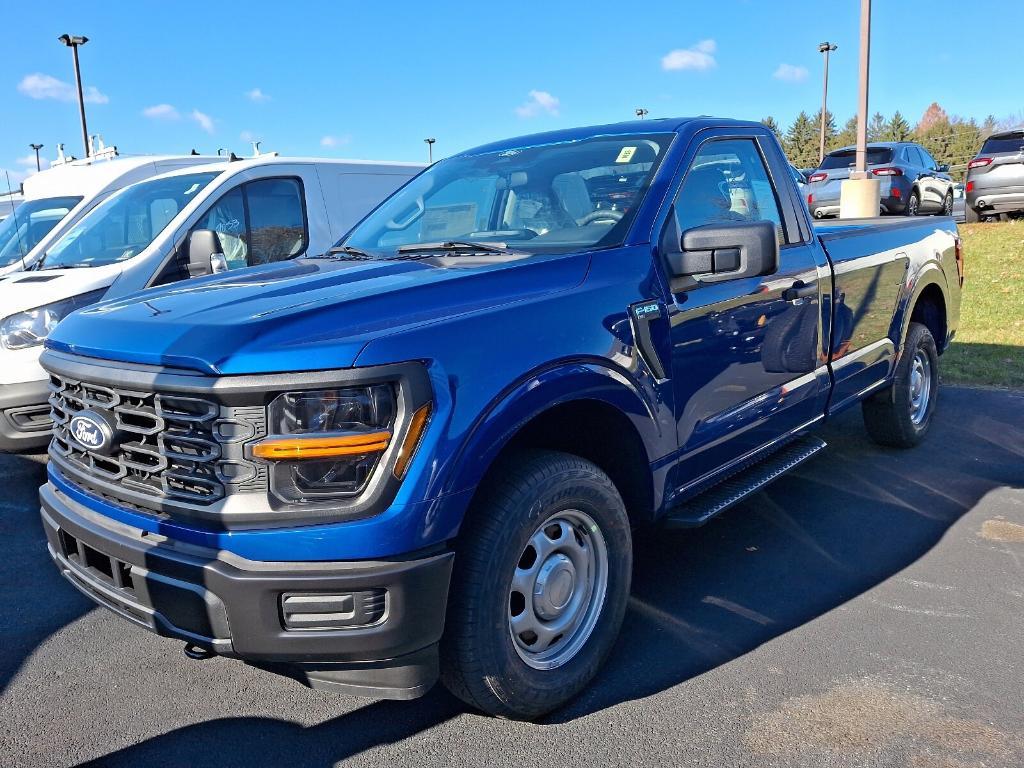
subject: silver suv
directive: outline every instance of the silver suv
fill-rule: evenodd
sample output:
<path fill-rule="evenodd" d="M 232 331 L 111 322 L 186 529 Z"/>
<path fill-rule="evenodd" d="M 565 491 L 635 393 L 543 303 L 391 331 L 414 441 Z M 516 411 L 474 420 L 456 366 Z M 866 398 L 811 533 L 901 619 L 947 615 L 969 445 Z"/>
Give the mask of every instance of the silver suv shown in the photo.
<path fill-rule="evenodd" d="M 1024 128 L 992 134 L 985 142 L 978 155 L 968 165 L 966 180 L 966 220 L 971 223 L 990 217 L 1005 218 L 1024 214 Z"/>

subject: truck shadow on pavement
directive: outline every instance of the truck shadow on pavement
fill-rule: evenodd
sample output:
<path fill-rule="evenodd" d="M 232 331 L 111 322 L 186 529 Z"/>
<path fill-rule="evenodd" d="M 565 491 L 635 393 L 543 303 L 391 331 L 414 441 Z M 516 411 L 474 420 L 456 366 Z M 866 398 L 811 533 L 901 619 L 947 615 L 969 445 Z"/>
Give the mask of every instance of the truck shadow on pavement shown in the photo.
<path fill-rule="evenodd" d="M 1024 487 L 1024 396 L 949 387 L 943 391 L 938 420 L 926 443 L 913 451 L 884 450 L 870 444 L 860 425 L 859 410 L 844 415 L 821 431 L 831 448 L 796 472 L 701 529 L 688 532 L 638 534 L 633 595 L 620 640 L 599 678 L 575 702 L 544 720 L 539 727 L 552 726 L 588 716 L 614 705 L 659 693 L 743 655 L 765 643 L 832 610 L 909 566 L 932 548 L 952 525 L 995 487 Z M 475 717 L 439 687 L 415 702 L 375 702 L 309 727 L 286 718 L 250 717 L 216 719 L 176 728 L 85 764 L 95 766 L 162 765 L 328 766 L 379 746 L 395 744 L 456 717 Z M 68 606 L 52 620 L 54 627 L 82 612 L 66 587 L 54 591 Z M 50 565 L 35 552 L 31 569 Z M 161 707 L 157 701 L 139 705 Z"/>

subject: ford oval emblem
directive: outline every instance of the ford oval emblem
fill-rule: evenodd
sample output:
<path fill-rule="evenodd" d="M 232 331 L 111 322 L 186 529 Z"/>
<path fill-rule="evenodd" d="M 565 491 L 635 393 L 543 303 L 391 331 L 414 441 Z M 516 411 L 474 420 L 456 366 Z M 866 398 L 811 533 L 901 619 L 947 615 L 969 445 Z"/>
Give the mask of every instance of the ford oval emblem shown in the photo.
<path fill-rule="evenodd" d="M 112 447 L 113 439 L 113 430 L 107 420 L 98 414 L 89 411 L 85 411 L 76 415 L 70 420 L 69 427 L 70 434 L 74 441 L 87 450 L 100 453 L 104 453 Z"/>

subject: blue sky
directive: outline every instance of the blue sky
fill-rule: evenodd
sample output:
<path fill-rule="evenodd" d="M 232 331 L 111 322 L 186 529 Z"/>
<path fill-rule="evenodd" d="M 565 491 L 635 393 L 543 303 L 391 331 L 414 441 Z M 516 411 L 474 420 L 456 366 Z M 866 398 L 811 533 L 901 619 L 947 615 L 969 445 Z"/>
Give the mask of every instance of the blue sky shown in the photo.
<path fill-rule="evenodd" d="M 498 3 L 436 2 L 192 2 L 59 2 L 5 3 L 0 65 L 0 167 L 21 177 L 29 165 L 30 142 L 44 143 L 43 156 L 52 158 L 58 141 L 82 156 L 70 52 L 55 40 L 63 32 L 90 37 L 81 52 L 90 130 L 129 153 L 215 152 L 220 147 L 248 153 L 250 137 L 262 139 L 264 151 L 374 159 L 425 160 L 424 136 L 435 136 L 438 157 L 498 138 L 556 128 L 628 119 L 642 105 L 652 117 L 709 114 L 756 119 L 772 114 L 785 126 L 802 109 L 815 112 L 820 104 L 822 64 L 816 45 L 825 38 L 840 45 L 831 62 L 830 107 L 841 123 L 855 111 L 859 1 L 855 0 L 719 0 L 715 2 L 606 2 L 602 0 L 519 1 Z M 901 111 L 914 123 L 933 99 L 954 115 L 1003 117 L 1024 111 L 1020 36 L 1024 25 L 1024 2 L 1003 2 L 980 23 L 964 0 L 875 0 L 871 93 L 871 111 Z M 976 41 L 968 33 L 978 23 L 985 28 Z"/>

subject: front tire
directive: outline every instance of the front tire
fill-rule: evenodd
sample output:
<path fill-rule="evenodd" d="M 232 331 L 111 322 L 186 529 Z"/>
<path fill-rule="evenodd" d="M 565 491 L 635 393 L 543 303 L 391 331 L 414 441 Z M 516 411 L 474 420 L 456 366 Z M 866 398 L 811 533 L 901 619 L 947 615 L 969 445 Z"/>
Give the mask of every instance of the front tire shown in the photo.
<path fill-rule="evenodd" d="M 449 690 L 471 706 L 495 716 L 519 719 L 534 719 L 568 702 L 590 682 L 609 654 L 621 627 L 629 596 L 632 562 L 630 522 L 621 498 L 613 482 L 595 464 L 573 455 L 545 450 L 517 455 L 492 474 L 492 481 L 484 485 L 459 535 L 442 652 L 442 680 Z"/>
<path fill-rule="evenodd" d="M 901 358 L 897 366 L 893 383 L 887 388 L 873 395 L 862 403 L 863 418 L 868 434 L 875 442 L 888 447 L 909 448 L 921 443 L 928 431 L 936 408 L 939 387 L 937 346 L 929 329 L 921 323 L 911 322 Z"/>

